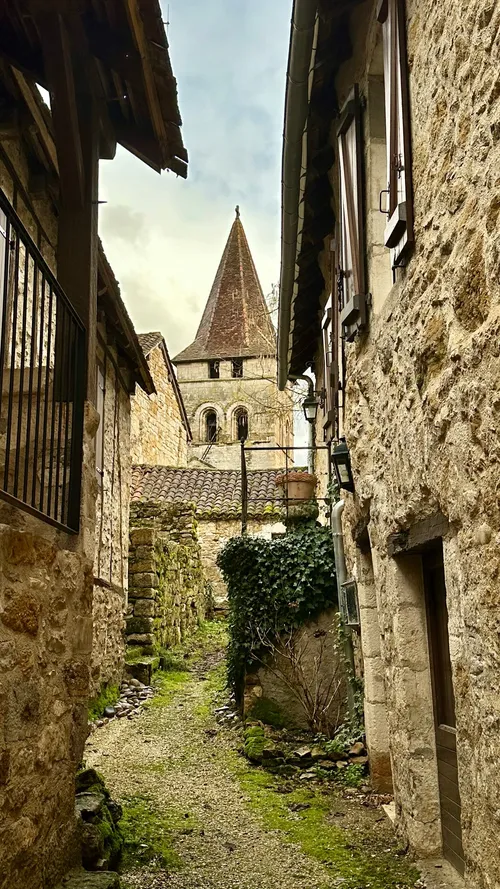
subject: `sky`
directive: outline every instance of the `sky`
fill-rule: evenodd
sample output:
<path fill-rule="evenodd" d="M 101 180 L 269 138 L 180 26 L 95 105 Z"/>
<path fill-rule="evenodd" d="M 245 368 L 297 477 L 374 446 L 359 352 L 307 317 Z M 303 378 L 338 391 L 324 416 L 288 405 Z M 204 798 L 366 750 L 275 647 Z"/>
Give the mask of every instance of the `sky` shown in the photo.
<path fill-rule="evenodd" d="M 100 177 L 100 232 L 105 249 L 121 287 L 123 297 L 138 332 L 162 330 L 172 357 L 193 340 L 234 216 L 237 203 L 265 295 L 279 279 L 281 153 L 285 81 L 292 0 L 172 0 L 162 3 L 164 19 L 170 22 L 168 33 L 172 66 L 177 79 L 184 143 L 190 156 L 187 182 L 166 171 L 160 176 L 119 146 L 115 160 L 101 162 Z"/>

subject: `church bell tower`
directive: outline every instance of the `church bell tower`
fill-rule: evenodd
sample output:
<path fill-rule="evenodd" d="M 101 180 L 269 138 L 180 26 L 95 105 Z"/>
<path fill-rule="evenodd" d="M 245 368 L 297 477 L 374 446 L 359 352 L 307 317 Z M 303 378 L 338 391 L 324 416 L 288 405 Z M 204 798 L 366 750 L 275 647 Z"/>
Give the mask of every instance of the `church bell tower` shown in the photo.
<path fill-rule="evenodd" d="M 285 466 L 285 456 L 282 450 L 269 450 L 271 446 L 291 446 L 293 442 L 293 406 L 289 394 L 278 391 L 277 383 L 276 336 L 237 207 L 236 214 L 194 341 L 173 359 L 193 436 L 189 457 L 190 463 L 217 469 L 240 469 L 240 442 L 243 437 L 250 446 L 258 448 L 247 452 L 247 466 L 254 469 L 277 468 Z"/>

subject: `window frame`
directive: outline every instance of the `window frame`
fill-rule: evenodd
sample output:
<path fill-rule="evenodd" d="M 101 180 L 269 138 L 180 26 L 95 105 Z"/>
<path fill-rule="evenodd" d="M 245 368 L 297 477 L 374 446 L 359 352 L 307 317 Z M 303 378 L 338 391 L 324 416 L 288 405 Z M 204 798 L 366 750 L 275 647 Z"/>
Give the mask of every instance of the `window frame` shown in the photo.
<path fill-rule="evenodd" d="M 219 431 L 219 425 L 217 411 L 212 408 L 208 408 L 204 414 L 204 423 L 205 439 L 205 443 L 210 444 L 216 443 L 218 439 Z M 213 437 L 209 437 L 209 426 L 208 419 L 212 414 L 215 418 L 215 434 Z"/>
<path fill-rule="evenodd" d="M 384 85 L 385 91 L 388 199 L 387 222 L 384 235 L 384 243 L 391 251 L 391 262 L 393 269 L 404 265 L 414 245 L 414 222 L 409 81 L 407 55 L 406 20 L 404 0 L 379 0 L 376 19 L 382 24 L 384 66 Z"/>
<path fill-rule="evenodd" d="M 208 367 L 209 379 L 220 379 L 220 359 L 213 359 L 208 362 Z"/>
<path fill-rule="evenodd" d="M 231 358 L 231 377 L 235 379 L 243 378 L 243 358 Z M 236 369 L 241 372 L 235 373 L 235 366 L 237 366 Z"/>

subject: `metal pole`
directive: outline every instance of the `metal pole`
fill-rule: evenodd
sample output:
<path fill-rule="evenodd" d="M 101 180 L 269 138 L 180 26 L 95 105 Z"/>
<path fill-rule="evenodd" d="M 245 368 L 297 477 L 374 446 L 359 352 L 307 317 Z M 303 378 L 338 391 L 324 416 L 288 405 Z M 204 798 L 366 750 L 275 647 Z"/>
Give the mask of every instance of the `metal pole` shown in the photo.
<path fill-rule="evenodd" d="M 241 462 L 241 493 L 242 515 L 242 520 L 241 524 L 242 526 L 241 535 L 244 536 L 247 534 L 247 522 L 248 500 L 248 491 L 246 466 L 245 445 L 244 439 L 242 439 L 240 444 Z"/>

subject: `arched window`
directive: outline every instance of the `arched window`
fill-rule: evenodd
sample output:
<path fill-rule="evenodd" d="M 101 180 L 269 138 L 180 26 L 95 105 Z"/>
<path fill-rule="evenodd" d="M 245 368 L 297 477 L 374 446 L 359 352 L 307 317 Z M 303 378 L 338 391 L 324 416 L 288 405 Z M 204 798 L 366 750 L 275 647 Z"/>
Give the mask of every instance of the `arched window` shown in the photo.
<path fill-rule="evenodd" d="M 246 408 L 239 408 L 235 413 L 236 437 L 238 441 L 246 440 L 248 436 L 248 414 Z"/>
<path fill-rule="evenodd" d="M 213 442 L 217 441 L 218 428 L 217 423 L 217 413 L 213 410 L 208 410 L 205 415 L 205 436 L 207 442 Z"/>

